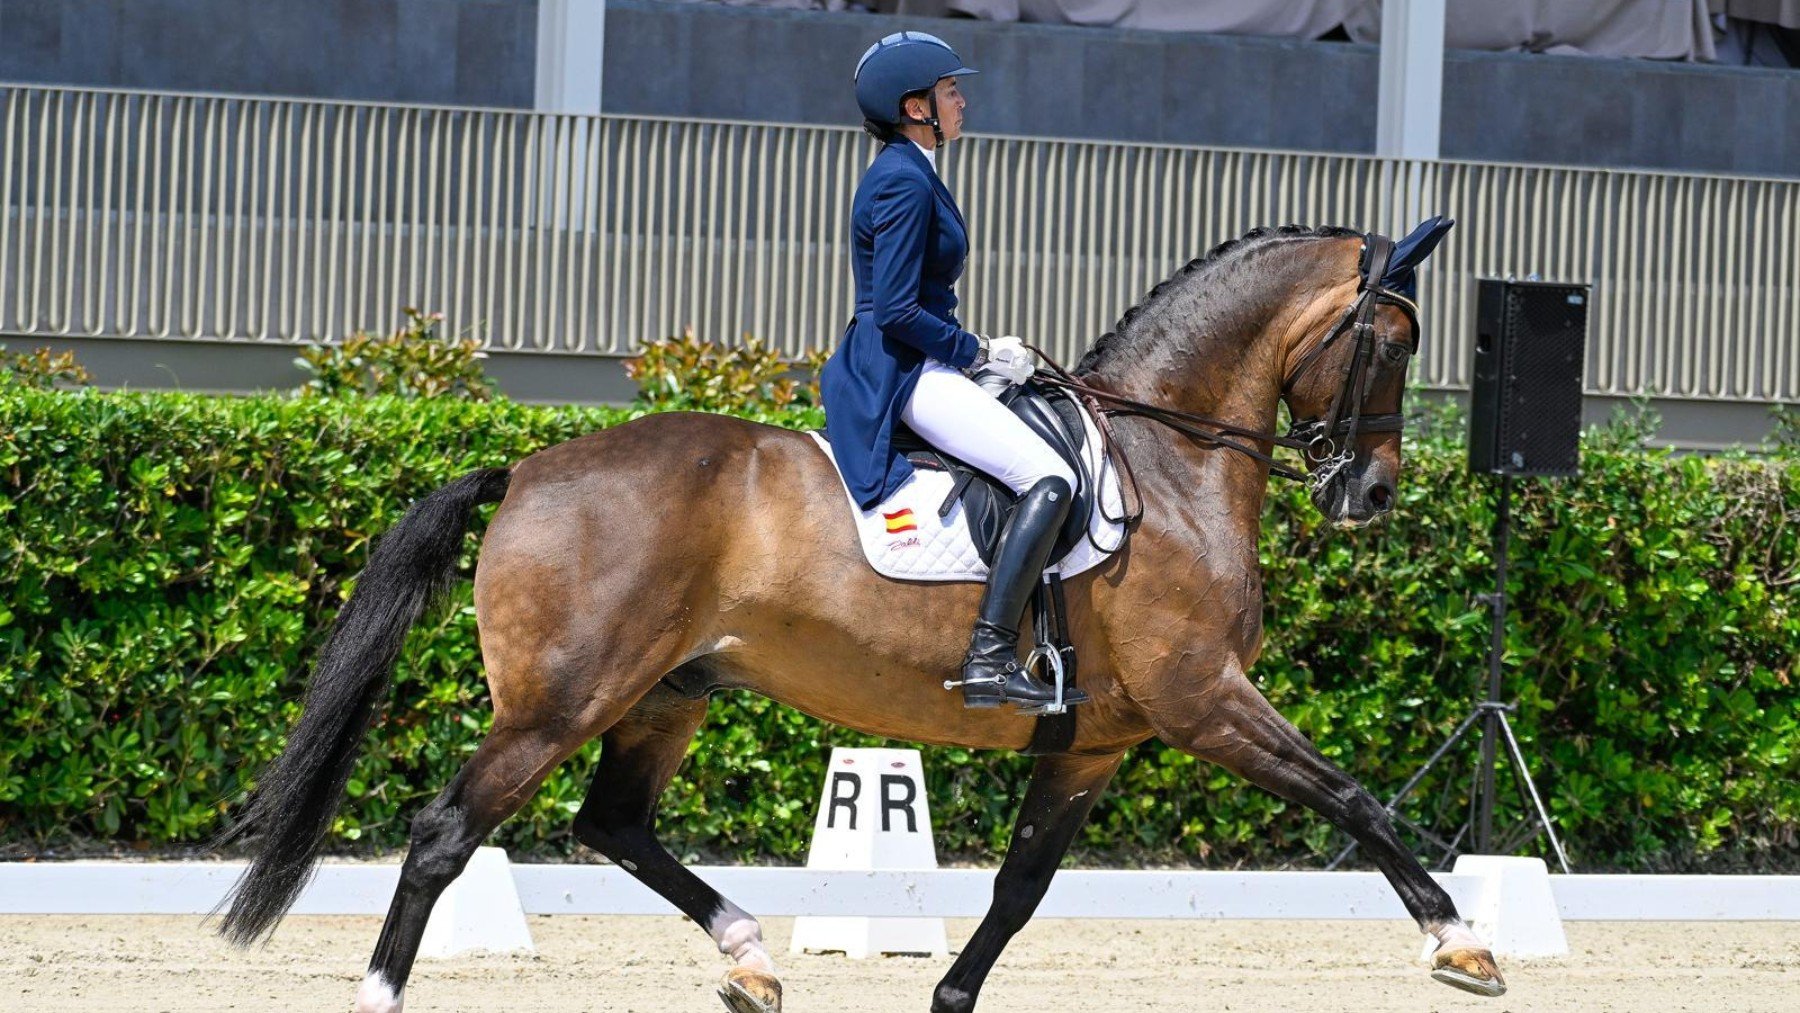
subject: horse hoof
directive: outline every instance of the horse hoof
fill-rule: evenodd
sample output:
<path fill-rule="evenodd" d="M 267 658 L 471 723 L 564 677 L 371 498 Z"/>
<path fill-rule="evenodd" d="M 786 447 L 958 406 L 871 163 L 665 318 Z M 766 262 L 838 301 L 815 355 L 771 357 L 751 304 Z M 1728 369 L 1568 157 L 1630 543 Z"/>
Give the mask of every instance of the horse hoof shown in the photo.
<path fill-rule="evenodd" d="M 726 976 L 718 990 L 719 996 L 731 1013 L 781 1013 L 782 988 L 778 979 L 770 973 L 746 968 L 733 968 Z"/>
<path fill-rule="evenodd" d="M 1441 982 L 1478 995 L 1496 997 L 1506 993 L 1506 986 L 1490 951 L 1477 949 L 1460 949 L 1437 954 L 1431 977 Z"/>

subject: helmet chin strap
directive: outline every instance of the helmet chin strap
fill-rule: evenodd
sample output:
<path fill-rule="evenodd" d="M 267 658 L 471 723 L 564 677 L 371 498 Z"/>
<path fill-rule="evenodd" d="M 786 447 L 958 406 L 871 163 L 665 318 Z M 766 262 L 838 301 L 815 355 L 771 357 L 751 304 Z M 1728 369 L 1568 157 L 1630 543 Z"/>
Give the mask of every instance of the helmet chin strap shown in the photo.
<path fill-rule="evenodd" d="M 941 128 L 935 88 L 928 93 L 927 99 L 929 110 L 928 117 L 921 119 L 908 116 L 902 111 L 900 122 L 912 125 L 926 125 L 932 128 L 936 147 L 943 147 L 946 141 Z"/>

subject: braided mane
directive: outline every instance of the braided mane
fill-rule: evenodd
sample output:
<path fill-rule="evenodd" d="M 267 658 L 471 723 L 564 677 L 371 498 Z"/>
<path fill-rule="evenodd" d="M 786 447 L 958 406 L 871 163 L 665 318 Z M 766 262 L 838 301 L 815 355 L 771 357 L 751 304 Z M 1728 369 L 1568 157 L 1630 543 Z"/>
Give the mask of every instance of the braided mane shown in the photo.
<path fill-rule="evenodd" d="M 1132 347 L 1127 333 L 1134 321 L 1146 311 L 1158 305 L 1166 296 L 1214 268 L 1236 261 L 1251 253 L 1279 244 L 1293 241 L 1362 236 L 1360 231 L 1340 226 L 1303 226 L 1290 224 L 1278 227 L 1258 227 L 1238 238 L 1223 242 L 1184 265 L 1171 276 L 1158 284 L 1138 303 L 1127 309 L 1113 329 L 1100 336 L 1077 364 L 1074 371 L 1078 376 L 1098 369 L 1106 357 L 1118 355 Z"/>

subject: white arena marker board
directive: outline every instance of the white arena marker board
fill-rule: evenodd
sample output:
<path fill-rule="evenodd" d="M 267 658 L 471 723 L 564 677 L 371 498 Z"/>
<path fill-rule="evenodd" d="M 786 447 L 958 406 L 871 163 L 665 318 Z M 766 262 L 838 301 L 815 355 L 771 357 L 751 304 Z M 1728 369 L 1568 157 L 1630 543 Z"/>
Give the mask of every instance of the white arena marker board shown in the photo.
<path fill-rule="evenodd" d="M 913 749 L 833 749 L 828 765 L 807 864 L 807 869 L 849 871 L 890 870 L 935 870 L 937 866 L 920 753 Z M 853 958 L 892 953 L 943 955 L 949 952 L 942 917 L 879 917 L 801 916 L 795 920 L 791 950 L 797 952 L 841 951 Z"/>
<path fill-rule="evenodd" d="M 534 947 L 505 850 L 495 847 L 478 847 L 458 878 L 447 887 L 432 909 L 418 952 L 423 958 L 446 958 L 473 951 L 503 952 L 534 952 Z"/>
<path fill-rule="evenodd" d="M 1540 858 L 1488 855 L 1461 855 L 1455 860 L 1454 873 L 1476 877 L 1483 883 L 1472 904 L 1459 905 L 1459 909 L 1477 935 L 1490 945 L 1498 957 L 1543 957 L 1567 955 L 1569 950 L 1547 866 Z"/>

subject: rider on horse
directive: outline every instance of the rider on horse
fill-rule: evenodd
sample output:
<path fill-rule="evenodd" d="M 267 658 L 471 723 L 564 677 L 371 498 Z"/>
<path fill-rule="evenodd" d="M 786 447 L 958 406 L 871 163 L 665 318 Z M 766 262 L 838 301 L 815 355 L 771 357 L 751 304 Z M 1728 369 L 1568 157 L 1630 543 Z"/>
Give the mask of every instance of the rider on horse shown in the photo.
<path fill-rule="evenodd" d="M 991 475 L 1020 496 L 995 554 L 962 672 L 965 705 L 972 707 L 1051 704 L 1057 693 L 1019 664 L 1016 648 L 1022 614 L 1070 508 L 1074 474 L 1052 447 L 966 375 L 985 370 L 1018 385 L 1035 373 L 1038 357 L 1015 336 L 988 338 L 963 329 L 955 316 L 954 282 L 961 275 L 968 248 L 964 219 L 934 165 L 938 148 L 961 135 L 964 103 L 955 78 L 973 73 L 946 44 L 931 35 L 907 30 L 886 37 L 866 50 L 855 71 L 856 96 L 868 131 L 884 144 L 858 185 L 852 207 L 852 261 L 857 310 L 821 377 L 828 433 L 845 481 L 861 509 L 869 510 L 900 488 L 913 469 L 893 445 L 894 430 L 901 421 L 932 446 Z"/>

